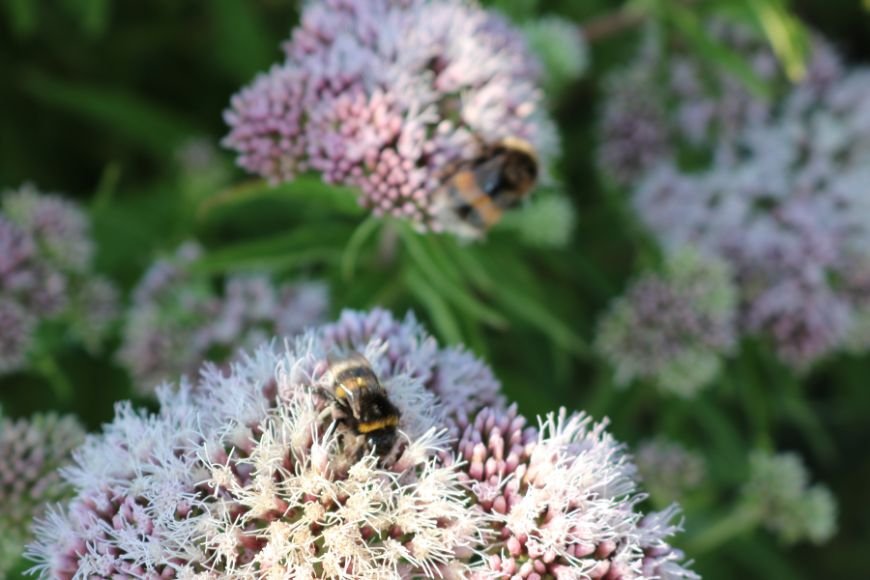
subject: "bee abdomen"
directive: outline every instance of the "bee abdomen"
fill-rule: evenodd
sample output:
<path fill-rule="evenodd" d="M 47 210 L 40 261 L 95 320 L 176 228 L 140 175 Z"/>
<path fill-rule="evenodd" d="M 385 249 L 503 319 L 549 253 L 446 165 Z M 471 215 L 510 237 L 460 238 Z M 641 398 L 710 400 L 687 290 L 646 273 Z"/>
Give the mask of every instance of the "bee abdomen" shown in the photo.
<path fill-rule="evenodd" d="M 399 420 L 399 416 L 391 416 L 367 422 L 361 422 L 357 424 L 357 431 L 361 434 L 367 434 L 390 428 L 394 428 L 398 426 Z"/>

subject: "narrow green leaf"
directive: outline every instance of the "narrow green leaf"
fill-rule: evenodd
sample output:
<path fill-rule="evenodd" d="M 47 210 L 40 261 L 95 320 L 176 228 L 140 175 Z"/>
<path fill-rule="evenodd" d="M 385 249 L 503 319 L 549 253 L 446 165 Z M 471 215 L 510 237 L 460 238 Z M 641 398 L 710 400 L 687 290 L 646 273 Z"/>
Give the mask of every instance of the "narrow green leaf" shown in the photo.
<path fill-rule="evenodd" d="M 671 3 L 664 14 L 686 38 L 704 59 L 714 65 L 723 67 L 745 84 L 748 89 L 761 98 L 769 98 L 771 94 L 771 87 L 758 76 L 744 59 L 740 55 L 712 39 L 704 27 L 698 15 L 693 9 L 677 3 Z"/>
<path fill-rule="evenodd" d="M 297 227 L 288 233 L 257 240 L 239 243 L 210 253 L 197 264 L 197 268 L 210 272 L 220 272 L 237 269 L 266 268 L 273 269 L 277 268 L 284 269 L 298 265 L 326 261 L 338 261 L 341 256 L 341 249 L 350 234 L 350 228 L 342 224 L 319 224 L 305 227 Z"/>
<path fill-rule="evenodd" d="M 507 319 L 498 312 L 479 301 L 461 281 L 457 281 L 446 274 L 443 264 L 439 265 L 439 260 L 434 258 L 432 253 L 420 239 L 424 238 L 407 228 L 401 228 L 400 233 L 412 260 L 435 289 L 455 306 L 463 311 L 468 315 L 480 320 L 489 325 L 498 328 L 505 328 L 509 325 Z"/>
<path fill-rule="evenodd" d="M 382 224 L 381 220 L 373 217 L 369 217 L 361 223 L 351 236 L 343 253 L 341 263 L 341 270 L 342 278 L 346 281 L 352 280 L 354 274 L 361 250 L 365 244 L 378 230 Z"/>
<path fill-rule="evenodd" d="M 470 247 L 461 247 L 456 244 L 447 245 L 447 250 L 453 262 L 462 270 L 463 276 L 470 280 L 473 285 L 479 290 L 484 293 L 488 293 L 494 287 L 495 283 L 493 279 L 489 276 L 480 261 L 475 249 Z"/>
<path fill-rule="evenodd" d="M 799 81 L 806 74 L 806 60 L 809 47 L 808 37 L 803 26 L 797 18 L 791 14 L 783 0 L 744 0 L 764 32 L 774 52 L 782 63 L 790 80 Z"/>
<path fill-rule="evenodd" d="M 421 273 L 414 268 L 409 268 L 405 278 L 409 290 L 426 309 L 438 333 L 447 344 L 462 344 L 463 342 L 460 326 L 449 306 L 431 286 Z"/>
<path fill-rule="evenodd" d="M 116 162 L 112 162 L 105 167 L 102 173 L 91 205 L 92 211 L 99 212 L 108 207 L 117 190 L 118 183 L 119 183 L 122 171 L 120 164 Z"/>
<path fill-rule="evenodd" d="M 57 80 L 35 72 L 24 79 L 24 90 L 47 106 L 61 109 L 97 124 L 109 131 L 125 137 L 133 143 L 158 156 L 165 157 L 174 153 L 183 141 L 198 131 L 183 118 L 136 95 L 114 88 Z"/>
<path fill-rule="evenodd" d="M 224 273 L 234 271 L 256 271 L 285 272 L 320 264 L 334 264 L 340 261 L 341 253 L 339 249 L 328 247 L 315 247 L 288 251 L 281 254 L 240 259 L 224 259 L 221 255 L 202 262 L 196 265 L 196 270 L 211 273 Z"/>
<path fill-rule="evenodd" d="M 549 311 L 542 303 L 530 296 L 518 291 L 509 285 L 502 285 L 495 289 L 493 295 L 496 301 L 502 304 L 503 308 L 550 337 L 556 344 L 581 356 L 589 355 L 589 349 L 584 340 L 579 336 L 559 318 Z"/>
<path fill-rule="evenodd" d="M 452 280 L 457 283 L 463 283 L 465 279 L 462 272 L 447 254 L 447 248 L 456 243 L 452 236 L 445 235 L 441 236 L 430 235 L 418 236 L 421 240 L 428 254 L 441 271 Z"/>
<path fill-rule="evenodd" d="M 297 176 L 293 181 L 273 186 L 262 180 L 252 180 L 226 189 L 205 200 L 198 209 L 199 219 L 208 219 L 213 212 L 230 208 L 236 205 L 243 204 L 266 198 L 279 198 L 296 199 L 308 203 L 317 204 L 343 215 L 357 217 L 365 214 L 365 210 L 357 203 L 356 189 L 327 184 L 314 174 Z"/>

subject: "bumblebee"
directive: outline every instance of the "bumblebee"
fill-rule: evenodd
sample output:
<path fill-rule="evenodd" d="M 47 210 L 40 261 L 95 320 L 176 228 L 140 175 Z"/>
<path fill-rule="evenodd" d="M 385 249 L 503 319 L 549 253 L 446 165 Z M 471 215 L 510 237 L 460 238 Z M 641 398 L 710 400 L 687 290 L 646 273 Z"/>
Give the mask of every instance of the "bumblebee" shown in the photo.
<path fill-rule="evenodd" d="M 445 228 L 465 237 L 478 238 L 501 219 L 503 212 L 516 206 L 534 189 L 538 175 L 538 158 L 534 147 L 526 141 L 518 138 L 506 138 L 492 145 L 482 147 L 482 152 L 477 158 L 454 166 L 453 170 L 436 196 L 437 213 Z"/>
<path fill-rule="evenodd" d="M 391 452 L 397 439 L 397 429 L 401 413 L 390 400 L 368 360 L 361 354 L 355 352 L 338 360 L 330 360 L 330 370 L 333 381 L 332 391 L 326 395 L 333 401 L 337 416 L 337 421 L 344 424 L 356 435 L 364 439 L 367 449 L 374 452 L 378 457 L 383 458 Z"/>

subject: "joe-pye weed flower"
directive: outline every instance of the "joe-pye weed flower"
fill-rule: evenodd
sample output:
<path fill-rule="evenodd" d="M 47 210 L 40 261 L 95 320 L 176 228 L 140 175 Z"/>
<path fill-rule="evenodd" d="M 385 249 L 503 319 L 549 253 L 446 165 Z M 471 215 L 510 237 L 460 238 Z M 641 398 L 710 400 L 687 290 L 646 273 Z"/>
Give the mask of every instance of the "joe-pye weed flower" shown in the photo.
<path fill-rule="evenodd" d="M 73 417 L 63 417 L 53 414 L 45 414 L 26 419 L 14 419 L 0 415 L 0 540 L 0 578 L 4 576 L 21 558 L 25 546 L 31 539 L 31 526 L 34 518 L 42 516 L 50 503 L 60 501 L 71 495 L 72 489 L 60 476 L 58 469 L 71 461 L 71 451 L 84 441 L 84 430 Z"/>
<path fill-rule="evenodd" d="M 322 321 L 328 308 L 328 294 L 325 285 L 312 282 L 276 284 L 266 276 L 232 274 L 227 277 L 220 293 L 215 287 L 212 276 L 195 271 L 195 263 L 203 254 L 202 248 L 194 242 L 187 242 L 179 247 L 172 256 L 160 258 L 146 272 L 134 290 L 132 302 L 127 313 L 119 359 L 132 375 L 138 390 L 144 394 L 151 394 L 162 381 L 184 374 L 193 376 L 205 360 L 220 364 L 231 361 L 239 349 L 252 348 L 276 336 L 291 337 L 303 331 L 306 327 Z"/>
<path fill-rule="evenodd" d="M 286 59 L 235 95 L 225 116 L 231 130 L 223 143 L 238 152 L 239 165 L 274 182 L 290 181 L 298 174 L 314 170 L 327 182 L 353 186 L 360 190 L 360 202 L 378 215 L 391 215 L 408 219 L 422 229 L 443 230 L 450 225 L 439 216 L 437 194 L 457 163 L 480 156 L 483 146 L 509 137 L 526 140 L 534 146 L 545 169 L 556 150 L 556 133 L 545 112 L 539 82 L 542 68 L 529 50 L 521 34 L 502 17 L 466 0 L 318 0 L 305 4 L 300 24 L 284 47 Z"/>
<path fill-rule="evenodd" d="M 411 317 L 401 322 L 383 310 L 370 313 L 345 312 L 337 322 L 309 330 L 280 351 L 267 345 L 231 364 L 228 372 L 207 366 L 195 387 L 185 379 L 179 387 L 160 389 L 160 411 L 152 416 L 120 403 L 115 420 L 76 453 L 74 466 L 63 473 L 76 492 L 73 500 L 41 521 L 29 552 L 42 575 L 62 578 L 115 575 L 248 578 L 279 577 L 353 578 L 486 577 L 499 573 L 609 578 L 694 578 L 681 564 L 681 554 L 666 543 L 676 529 L 673 510 L 644 516 L 635 509 L 641 498 L 633 482 L 633 469 L 619 444 L 584 415 L 553 414 L 536 430 L 505 405 L 491 370 L 461 348 L 441 348 Z M 400 414 L 398 443 L 385 458 L 364 451 L 353 431 L 333 419 L 332 404 L 320 391 L 331 386 L 329 356 L 357 351 L 366 357 Z"/>
<path fill-rule="evenodd" d="M 39 324 L 48 321 L 62 321 L 66 333 L 92 352 L 98 351 L 117 317 L 118 293 L 113 283 L 93 271 L 94 245 L 91 237 L 89 220 L 82 208 L 58 195 L 41 193 L 33 185 L 25 185 L 17 189 L 3 192 L 0 198 L 0 374 L 27 369 L 31 354 L 41 346 L 34 343 Z"/>
<path fill-rule="evenodd" d="M 648 380 L 662 391 L 690 397 L 716 377 L 721 367 L 723 358 L 731 352 L 735 343 L 736 294 L 729 267 L 721 260 L 698 252 L 690 247 L 683 247 L 667 255 L 661 273 L 645 273 L 631 284 L 624 296 L 617 299 L 601 319 L 596 338 L 596 349 L 614 368 L 617 385 L 626 385 L 636 380 Z"/>

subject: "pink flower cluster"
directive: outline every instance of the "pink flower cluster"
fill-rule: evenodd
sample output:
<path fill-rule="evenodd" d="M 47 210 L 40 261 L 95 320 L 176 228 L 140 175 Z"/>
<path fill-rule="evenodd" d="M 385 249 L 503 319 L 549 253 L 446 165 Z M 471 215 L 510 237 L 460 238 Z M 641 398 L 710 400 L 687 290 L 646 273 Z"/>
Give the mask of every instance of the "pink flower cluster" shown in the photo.
<path fill-rule="evenodd" d="M 317 170 L 328 183 L 356 186 L 361 192 L 360 202 L 378 215 L 388 214 L 409 219 L 421 227 L 436 230 L 445 228 L 436 218 L 433 197 L 457 162 L 478 156 L 483 145 L 511 136 L 532 142 L 545 162 L 556 149 L 555 131 L 543 111 L 543 97 L 537 86 L 541 72 L 519 32 L 511 28 L 505 19 L 464 0 L 319 0 L 305 4 L 301 24 L 284 47 L 287 58 L 234 96 L 225 117 L 231 129 L 223 144 L 237 151 L 239 165 L 274 182 L 288 181 L 301 172 Z"/>
<path fill-rule="evenodd" d="M 635 469 L 618 443 L 605 430 L 605 424 L 595 424 L 584 414 L 567 415 L 563 410 L 546 418 L 538 428 L 532 427 L 512 407 L 506 410 L 484 409 L 473 420 L 460 423 L 461 436 L 456 447 L 459 458 L 467 462 L 462 471 L 476 499 L 476 507 L 488 516 L 493 535 L 483 552 L 483 561 L 472 578 L 509 577 L 539 580 L 547 577 L 620 580 L 648 578 L 677 579 L 699 577 L 682 565 L 683 553 L 667 544 L 667 538 L 679 531 L 679 526 L 670 523 L 677 513 L 676 507 L 645 516 L 634 508 L 644 497 L 637 493 Z"/>

